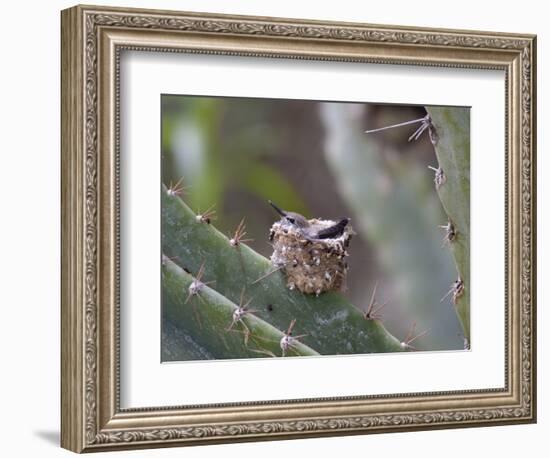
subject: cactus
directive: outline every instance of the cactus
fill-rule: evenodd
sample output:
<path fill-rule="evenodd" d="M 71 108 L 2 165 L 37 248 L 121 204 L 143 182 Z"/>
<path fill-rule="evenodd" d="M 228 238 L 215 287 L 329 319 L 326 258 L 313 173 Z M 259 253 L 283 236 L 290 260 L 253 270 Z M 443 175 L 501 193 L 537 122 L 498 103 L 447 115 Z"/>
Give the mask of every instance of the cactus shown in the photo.
<path fill-rule="evenodd" d="M 170 318 L 170 323 L 186 323 L 182 332 L 185 343 L 186 359 L 202 359 L 206 357 L 219 359 L 259 357 L 269 355 L 281 355 L 280 341 L 286 335 L 259 318 L 255 312 L 247 313 L 237 317 L 235 313 L 240 305 L 235 304 L 205 284 L 200 287 L 194 295 L 189 292 L 195 278 L 169 259 L 164 256 L 162 269 L 163 281 L 163 313 Z M 314 350 L 297 341 L 287 355 L 308 356 L 319 355 Z"/>
<path fill-rule="evenodd" d="M 171 193 L 163 186 L 162 191 L 162 249 L 166 256 L 174 259 L 181 269 L 169 261 L 165 262 L 163 282 L 163 312 L 166 318 L 191 336 L 210 353 L 214 354 L 213 346 L 221 351 L 218 334 L 223 331 L 222 324 L 229 325 L 229 310 L 239 304 L 244 288 L 246 298 L 252 298 L 250 307 L 258 311 L 256 316 L 278 330 L 287 330 L 290 324 L 296 319 L 295 331 L 299 334 L 306 334 L 301 340 L 305 348 L 313 349 L 320 354 L 353 354 L 404 351 L 401 343 L 387 331 L 379 321 L 365 318 L 363 314 L 340 294 L 335 292 L 324 293 L 317 297 L 289 290 L 283 273 L 275 270 L 271 262 L 242 243 L 231 243 L 231 238 L 221 233 L 209 222 L 201 220 L 178 196 Z M 184 304 L 188 293 L 186 287 L 193 280 L 185 271 L 197 273 L 203 265 L 204 282 L 215 280 L 215 284 L 203 287 L 205 291 L 216 290 L 217 307 L 208 308 L 208 323 L 216 323 L 215 332 L 206 323 L 201 326 L 191 313 L 192 309 Z M 245 353 L 249 354 L 246 349 L 233 347 L 230 353 L 235 357 Z M 223 301 L 225 308 L 219 306 Z"/>
<path fill-rule="evenodd" d="M 470 337 L 470 322 L 469 289 L 470 267 L 469 262 L 470 206 L 470 108 L 454 107 L 425 107 L 431 119 L 433 134 L 431 135 L 438 161 L 438 166 L 436 172 L 436 187 L 443 206 L 448 216 L 447 240 L 454 257 L 458 275 L 451 287 L 452 299 L 463 328 L 464 335 L 469 345 Z"/>
<path fill-rule="evenodd" d="M 214 355 L 204 347 L 200 345 L 186 332 L 168 320 L 164 320 L 162 324 L 162 330 L 161 361 L 165 362 L 174 361 L 186 361 L 193 360 L 214 359 Z"/>
<path fill-rule="evenodd" d="M 428 349 L 453 349 L 462 348 L 463 342 L 460 336 L 460 325 L 451 307 L 442 307 L 439 301 L 455 278 L 452 257 L 449 252 L 441 247 L 441 234 L 437 225 L 442 223 L 444 217 L 439 200 L 432 191 L 428 171 L 389 148 L 383 147 L 376 135 L 364 133 L 363 112 L 358 105 L 324 104 L 320 113 L 327 133 L 325 151 L 327 162 L 333 173 L 339 191 L 353 211 L 353 222 L 377 249 L 378 261 L 394 288 L 393 296 L 412 320 L 418 321 L 420 328 L 430 328 L 429 332 L 422 340 L 422 347 Z"/>

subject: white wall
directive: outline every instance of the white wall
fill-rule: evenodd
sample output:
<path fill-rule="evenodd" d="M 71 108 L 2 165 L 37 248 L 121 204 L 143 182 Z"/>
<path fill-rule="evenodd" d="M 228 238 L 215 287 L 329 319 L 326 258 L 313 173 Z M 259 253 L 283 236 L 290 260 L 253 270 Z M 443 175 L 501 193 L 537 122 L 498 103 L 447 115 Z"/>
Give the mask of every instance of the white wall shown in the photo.
<path fill-rule="evenodd" d="M 3 456 L 60 456 L 69 454 L 57 447 L 59 418 L 59 44 L 59 10 L 73 4 L 60 0 L 44 2 L 6 2 L 2 5 L 0 93 L 0 304 L 3 314 L 0 320 L 0 418 Z M 549 230 L 549 211 L 543 212 L 542 205 L 550 187 L 541 178 L 550 172 L 550 162 L 544 152 L 550 147 L 542 127 L 548 124 L 550 100 L 544 81 L 549 79 L 547 41 L 550 37 L 544 3 L 536 0 L 485 2 L 465 0 L 457 2 L 423 1 L 361 2 L 356 0 L 316 1 L 277 0 L 267 3 L 250 0 L 123 1 L 117 0 L 117 5 L 274 16 L 532 33 L 538 34 L 539 124 L 539 234 Z M 549 315 L 545 310 L 544 278 L 548 276 L 548 258 L 543 258 L 544 241 L 541 237 L 539 246 L 539 425 L 530 425 L 292 441 L 243 444 L 154 451 L 122 452 L 129 456 L 171 456 L 210 457 L 231 453 L 246 457 L 262 454 L 266 457 L 319 455 L 360 456 L 382 454 L 393 457 L 466 457 L 488 452 L 495 456 L 543 456 L 536 448 L 549 444 L 544 435 L 550 424 L 546 409 L 548 402 L 543 383 L 547 384 L 547 354 L 541 348 L 549 342 L 543 331 L 550 330 Z"/>

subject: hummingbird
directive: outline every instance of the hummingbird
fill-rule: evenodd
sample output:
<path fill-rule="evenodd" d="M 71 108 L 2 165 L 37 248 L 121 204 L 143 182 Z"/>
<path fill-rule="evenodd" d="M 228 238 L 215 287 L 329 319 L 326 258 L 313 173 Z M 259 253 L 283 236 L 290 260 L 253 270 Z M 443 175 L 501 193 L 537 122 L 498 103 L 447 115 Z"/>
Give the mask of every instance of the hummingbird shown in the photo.
<path fill-rule="evenodd" d="M 350 218 L 341 218 L 338 222 L 331 226 L 323 228 L 321 228 L 311 223 L 302 215 L 295 212 L 285 211 L 281 209 L 270 200 L 268 202 L 281 217 L 287 222 L 299 230 L 307 239 L 319 239 L 336 238 L 342 235 L 346 227 L 350 220 Z"/>

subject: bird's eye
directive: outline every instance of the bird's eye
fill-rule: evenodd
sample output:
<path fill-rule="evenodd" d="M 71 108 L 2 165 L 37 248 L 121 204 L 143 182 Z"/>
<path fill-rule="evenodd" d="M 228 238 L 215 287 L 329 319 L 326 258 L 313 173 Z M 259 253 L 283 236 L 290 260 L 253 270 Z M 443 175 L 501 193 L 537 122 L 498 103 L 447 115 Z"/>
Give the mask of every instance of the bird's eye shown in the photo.
<path fill-rule="evenodd" d="M 286 220 L 292 224 L 295 224 L 295 219 L 290 217 L 285 218 L 288 219 Z"/>

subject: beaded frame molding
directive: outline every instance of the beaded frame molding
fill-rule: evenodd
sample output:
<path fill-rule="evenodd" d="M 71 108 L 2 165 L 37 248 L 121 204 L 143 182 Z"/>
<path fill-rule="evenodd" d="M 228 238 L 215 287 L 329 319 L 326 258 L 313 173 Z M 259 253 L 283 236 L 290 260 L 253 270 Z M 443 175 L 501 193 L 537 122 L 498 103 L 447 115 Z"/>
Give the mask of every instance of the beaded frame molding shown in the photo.
<path fill-rule="evenodd" d="M 291 438 L 534 422 L 536 417 L 536 237 L 535 164 L 536 36 L 526 35 L 357 24 L 86 6 L 78 6 L 62 11 L 62 189 L 62 349 L 61 445 L 75 452 Z M 498 389 L 293 400 L 198 406 L 176 406 L 141 409 L 121 409 L 119 401 L 118 284 L 119 275 L 118 242 L 119 58 L 125 48 L 146 52 L 175 52 L 336 61 L 503 70 L 506 74 L 506 128 L 506 184 L 503 197 L 506 203 L 506 254 L 505 388 Z"/>

